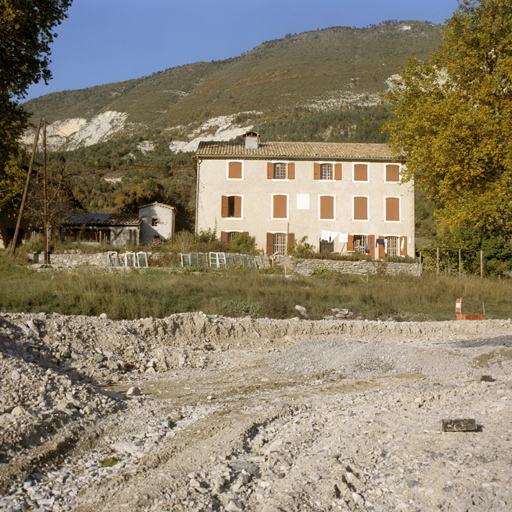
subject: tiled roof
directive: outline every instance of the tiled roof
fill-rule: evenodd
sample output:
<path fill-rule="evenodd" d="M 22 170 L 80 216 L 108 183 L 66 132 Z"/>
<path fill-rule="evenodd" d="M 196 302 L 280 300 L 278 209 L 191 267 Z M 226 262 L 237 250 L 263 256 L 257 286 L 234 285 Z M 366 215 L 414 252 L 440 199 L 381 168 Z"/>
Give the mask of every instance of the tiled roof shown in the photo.
<path fill-rule="evenodd" d="M 63 221 L 63 225 L 72 226 L 116 226 L 139 225 L 143 222 L 137 215 L 131 214 L 96 213 L 75 213 Z"/>
<path fill-rule="evenodd" d="M 153 206 L 158 206 L 172 210 L 176 210 L 176 208 L 172 206 L 162 203 L 156 202 L 154 202 L 149 204 L 143 205 L 138 207 L 139 210 L 145 208 Z"/>
<path fill-rule="evenodd" d="M 260 142 L 258 149 L 245 149 L 245 142 L 232 142 L 204 141 L 199 143 L 196 155 L 200 157 L 220 157 L 271 158 L 304 159 L 327 158 L 345 160 L 369 160 L 390 161 L 397 160 L 388 144 L 366 143 L 332 143 L 310 142 Z"/>

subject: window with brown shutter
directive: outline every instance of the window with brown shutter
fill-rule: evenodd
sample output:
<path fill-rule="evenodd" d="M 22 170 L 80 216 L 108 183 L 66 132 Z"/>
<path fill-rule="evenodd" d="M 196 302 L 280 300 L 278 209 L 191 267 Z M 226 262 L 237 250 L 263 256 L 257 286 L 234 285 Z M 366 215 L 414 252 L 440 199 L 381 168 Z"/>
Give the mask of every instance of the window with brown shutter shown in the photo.
<path fill-rule="evenodd" d="M 272 255 L 274 252 L 273 253 L 274 239 L 274 234 L 272 233 L 267 233 L 266 238 L 266 252 L 268 255 Z"/>
<path fill-rule="evenodd" d="M 400 199 L 393 197 L 386 197 L 385 200 L 385 207 L 386 211 L 385 220 L 388 221 L 400 221 Z"/>
<path fill-rule="evenodd" d="M 400 178 L 400 174 L 399 170 L 400 168 L 398 164 L 387 164 L 386 167 L 386 182 L 399 182 Z"/>
<path fill-rule="evenodd" d="M 273 195 L 273 202 L 272 217 L 275 219 L 283 218 L 287 218 L 287 195 Z"/>
<path fill-rule="evenodd" d="M 354 181 L 368 181 L 368 164 L 354 164 Z"/>
<path fill-rule="evenodd" d="M 222 196 L 221 201 L 221 218 L 242 218 L 242 196 Z"/>
<path fill-rule="evenodd" d="M 318 163 L 314 163 L 314 180 L 320 180 L 321 178 L 321 165 Z"/>
<path fill-rule="evenodd" d="M 348 235 L 347 247 L 347 251 L 349 252 L 353 252 L 354 250 L 354 236 L 352 235 Z"/>
<path fill-rule="evenodd" d="M 368 197 L 353 197 L 354 213 L 354 220 L 368 220 Z"/>
<path fill-rule="evenodd" d="M 229 162 L 228 165 L 228 178 L 231 179 L 242 179 L 242 162 Z"/>
<path fill-rule="evenodd" d="M 334 220 L 334 196 L 320 196 L 320 219 L 325 220 Z"/>
<path fill-rule="evenodd" d="M 274 164 L 271 162 L 267 162 L 267 179 L 273 179 L 274 168 Z"/>
<path fill-rule="evenodd" d="M 287 178 L 291 180 L 294 179 L 295 179 L 295 163 L 291 162 L 287 164 Z"/>
<path fill-rule="evenodd" d="M 273 179 L 286 179 L 286 164 L 284 163 L 274 163 L 273 166 Z"/>
<path fill-rule="evenodd" d="M 336 165 L 335 163 L 335 180 L 342 180 L 342 165 L 341 163 L 337 163 Z"/>

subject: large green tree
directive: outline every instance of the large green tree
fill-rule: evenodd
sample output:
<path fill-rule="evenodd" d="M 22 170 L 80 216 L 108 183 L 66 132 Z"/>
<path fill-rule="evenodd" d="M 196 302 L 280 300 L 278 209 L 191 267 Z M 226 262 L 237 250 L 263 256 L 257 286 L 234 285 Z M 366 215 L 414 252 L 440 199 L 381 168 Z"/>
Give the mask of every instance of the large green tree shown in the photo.
<path fill-rule="evenodd" d="M 18 102 L 25 97 L 29 86 L 42 80 L 47 83 L 51 77 L 49 65 L 50 46 L 56 36 L 54 29 L 65 17 L 72 0 L 0 0 L 0 186 L 0 194 L 11 194 L 9 176 L 13 175 L 12 164 L 18 157 L 18 141 L 27 125 L 28 114 Z M 8 173 L 6 167 L 8 163 L 11 167 Z"/>
<path fill-rule="evenodd" d="M 390 145 L 398 152 L 405 152 L 408 158 L 405 180 L 414 179 L 417 186 L 426 192 L 433 202 L 439 227 L 472 226 L 502 236 L 511 236 L 512 232 L 512 3 L 508 0 L 460 0 L 458 7 L 443 29 L 444 42 L 431 56 L 428 62 L 421 62 L 412 57 L 401 70 L 386 98 L 393 106 L 394 118 L 385 125 L 390 135 Z"/>

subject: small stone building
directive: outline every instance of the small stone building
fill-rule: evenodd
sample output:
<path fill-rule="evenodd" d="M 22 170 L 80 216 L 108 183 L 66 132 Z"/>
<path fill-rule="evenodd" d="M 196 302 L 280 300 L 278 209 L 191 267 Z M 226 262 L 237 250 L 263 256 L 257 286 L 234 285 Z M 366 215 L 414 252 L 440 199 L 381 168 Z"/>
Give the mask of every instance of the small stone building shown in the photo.
<path fill-rule="evenodd" d="M 145 245 L 157 240 L 173 238 L 175 230 L 175 220 L 176 208 L 162 203 L 155 202 L 150 204 L 144 205 L 139 207 L 139 217 L 142 221 L 141 228 L 141 235 L 140 242 Z"/>

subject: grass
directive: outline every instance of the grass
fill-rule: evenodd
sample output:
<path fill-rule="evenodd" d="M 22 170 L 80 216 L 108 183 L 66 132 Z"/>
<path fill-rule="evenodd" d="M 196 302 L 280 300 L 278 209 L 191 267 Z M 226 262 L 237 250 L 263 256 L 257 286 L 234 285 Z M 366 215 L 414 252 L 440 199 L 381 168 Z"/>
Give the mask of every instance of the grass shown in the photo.
<path fill-rule="evenodd" d="M 6 256 L 0 254 L 0 311 L 40 312 L 76 315 L 98 315 L 105 312 L 111 319 L 131 319 L 151 317 L 165 317 L 174 313 L 201 311 L 205 313 L 239 317 L 249 315 L 254 317 L 290 318 L 298 315 L 294 305 L 305 306 L 310 319 L 317 319 L 333 314 L 331 308 L 347 309 L 367 319 L 424 320 L 455 320 L 455 298 L 463 297 L 463 313 L 481 313 L 484 303 L 487 318 L 510 318 L 512 308 L 512 282 L 468 277 L 462 279 L 426 274 L 420 277 L 403 276 L 391 277 L 374 276 L 367 279 L 352 275 L 322 274 L 309 277 L 274 275 L 251 270 L 235 270 L 211 271 L 198 274 L 155 270 L 124 275 L 91 273 L 86 270 L 37 272 L 27 269 Z"/>

